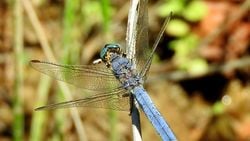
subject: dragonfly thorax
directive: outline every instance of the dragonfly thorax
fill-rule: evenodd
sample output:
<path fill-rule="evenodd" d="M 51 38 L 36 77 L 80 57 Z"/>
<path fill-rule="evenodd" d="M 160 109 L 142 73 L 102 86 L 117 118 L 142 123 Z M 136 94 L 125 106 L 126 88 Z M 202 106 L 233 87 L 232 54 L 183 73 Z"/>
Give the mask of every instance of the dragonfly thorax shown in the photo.
<path fill-rule="evenodd" d="M 113 53 L 111 53 L 110 56 L 110 67 L 112 70 L 116 78 L 120 81 L 124 88 L 130 90 L 137 86 L 141 85 L 143 81 L 142 81 L 141 77 L 139 77 L 138 73 L 134 70 L 132 66 L 133 66 L 131 61 L 127 58 L 121 54 Z"/>
<path fill-rule="evenodd" d="M 122 52 L 119 45 L 117 44 L 106 44 L 102 50 L 101 51 L 100 56 L 102 60 L 106 65 L 107 67 L 111 68 L 115 76 L 121 83 L 125 89 L 131 89 L 134 87 L 142 84 L 142 81 L 138 74 L 136 72 L 132 67 L 133 66 L 131 61 L 127 58 L 126 59 L 126 55 L 123 53 Z"/>

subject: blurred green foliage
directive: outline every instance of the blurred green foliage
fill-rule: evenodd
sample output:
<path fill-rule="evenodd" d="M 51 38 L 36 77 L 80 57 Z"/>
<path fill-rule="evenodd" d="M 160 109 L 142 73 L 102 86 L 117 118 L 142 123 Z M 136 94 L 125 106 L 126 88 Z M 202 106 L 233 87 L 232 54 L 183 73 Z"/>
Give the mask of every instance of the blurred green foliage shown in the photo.
<path fill-rule="evenodd" d="M 191 2 L 186 6 L 186 7 L 184 11 L 182 13 L 184 18 L 188 20 L 188 21 L 195 22 L 199 21 L 205 16 L 206 12 L 207 12 L 206 7 L 203 1 L 195 0 Z"/>
<path fill-rule="evenodd" d="M 220 101 L 216 102 L 217 103 L 213 104 L 212 110 L 213 114 L 217 115 L 221 114 L 225 111 L 225 107 L 222 102 L 218 102 Z"/>
<path fill-rule="evenodd" d="M 158 8 L 158 15 L 162 17 L 166 17 L 171 11 L 174 13 L 175 18 L 171 20 L 166 30 L 167 33 L 171 36 L 175 37 L 176 38 L 172 41 L 171 41 L 169 45 L 171 49 L 175 51 L 175 56 L 174 54 L 173 60 L 175 64 L 179 69 L 187 71 L 190 73 L 195 75 L 203 73 L 207 70 L 207 65 L 206 61 L 198 56 L 197 49 L 198 43 L 200 39 L 199 38 L 195 33 L 191 32 L 191 23 L 199 22 L 206 14 L 206 7 L 204 2 L 199 0 L 177 0 L 179 1 L 173 0 L 168 0 Z"/>
<path fill-rule="evenodd" d="M 188 23 L 185 22 L 185 21 L 178 19 L 173 19 L 169 24 L 167 29 L 166 30 L 168 34 L 169 32 L 169 34 L 177 37 L 181 37 L 186 35 L 190 32 L 190 28 L 188 24 Z"/>
<path fill-rule="evenodd" d="M 82 6 L 81 11 L 83 15 L 84 19 L 84 24 L 83 26 L 85 33 L 82 33 L 86 35 L 87 35 L 92 26 L 101 21 L 102 17 L 101 5 L 100 2 L 96 1 L 85 1 L 85 2 Z"/>
<path fill-rule="evenodd" d="M 164 17 L 165 17 L 171 12 L 175 13 L 174 14 L 182 17 L 189 21 L 196 22 L 202 19 L 205 15 L 207 10 L 204 2 L 200 0 L 191 0 L 193 1 L 187 0 L 166 0 L 166 2 L 160 6 L 158 7 L 157 11 L 159 16 Z"/>
<path fill-rule="evenodd" d="M 190 33 L 185 36 L 178 38 L 175 40 L 171 41 L 169 45 L 171 49 L 175 50 L 175 54 L 173 58 L 174 63 L 178 66 L 178 68 L 189 72 L 190 74 L 197 75 L 204 73 L 207 70 L 208 66 L 205 60 L 201 58 L 200 58 L 196 55 L 197 53 L 197 49 L 196 48 L 199 41 L 199 37 L 192 33 Z"/>

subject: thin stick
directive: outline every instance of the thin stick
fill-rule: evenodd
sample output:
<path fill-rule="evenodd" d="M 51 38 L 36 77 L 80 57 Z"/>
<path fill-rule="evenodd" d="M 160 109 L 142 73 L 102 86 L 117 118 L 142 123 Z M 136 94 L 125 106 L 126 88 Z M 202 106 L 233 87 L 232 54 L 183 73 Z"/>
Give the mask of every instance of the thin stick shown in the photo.
<path fill-rule="evenodd" d="M 51 61 L 56 62 L 55 56 L 53 54 L 50 46 L 43 28 L 42 27 L 41 23 L 39 21 L 35 11 L 32 5 L 29 0 L 22 0 L 23 5 L 26 12 L 31 23 L 34 28 L 36 34 L 38 38 L 44 52 L 47 58 Z M 87 139 L 84 128 L 81 122 L 80 116 L 78 110 L 75 108 L 70 108 L 69 111 L 70 109 L 71 116 L 73 120 L 76 127 L 79 139 L 79 140 L 83 141 L 87 140 Z M 66 84 L 64 83 L 59 82 L 59 86 L 63 92 L 64 95 L 67 100 L 72 99 L 69 88 L 68 88 Z"/>
<path fill-rule="evenodd" d="M 127 58 L 131 59 L 134 58 L 136 50 L 136 46 L 135 48 L 136 42 L 137 30 L 136 28 L 138 20 L 138 13 L 137 8 L 139 5 L 139 0 L 132 0 L 129 12 L 128 19 L 127 29 L 126 38 L 126 54 Z M 133 64 L 135 64 L 134 62 Z"/>
<path fill-rule="evenodd" d="M 130 100 L 131 104 L 131 117 L 132 123 L 133 137 L 133 141 L 142 141 L 141 129 L 140 120 L 140 115 L 138 110 L 139 108 L 139 106 L 137 102 L 132 95 Z"/>
<path fill-rule="evenodd" d="M 139 5 L 139 1 L 137 0 L 132 0 L 129 12 L 127 29 L 126 40 L 126 49 L 127 57 L 131 59 L 132 58 L 134 58 L 136 48 L 135 47 L 136 43 L 136 39 L 137 33 L 133 33 L 136 32 L 137 32 L 136 27 L 138 20 L 138 13 L 137 9 Z M 141 130 L 140 121 L 140 117 L 138 107 L 140 106 L 136 106 L 136 100 L 135 100 L 132 95 L 130 100 L 131 104 L 131 113 L 132 127 L 133 137 L 133 141 L 142 141 Z"/>

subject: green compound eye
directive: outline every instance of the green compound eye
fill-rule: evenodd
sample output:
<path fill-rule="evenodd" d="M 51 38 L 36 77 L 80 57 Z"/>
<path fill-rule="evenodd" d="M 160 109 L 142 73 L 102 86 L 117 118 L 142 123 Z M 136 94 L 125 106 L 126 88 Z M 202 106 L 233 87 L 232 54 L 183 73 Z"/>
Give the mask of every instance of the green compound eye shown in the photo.
<path fill-rule="evenodd" d="M 117 44 L 106 44 L 102 50 L 101 50 L 100 54 L 100 58 L 103 60 L 105 60 L 105 56 L 107 55 L 107 52 L 114 50 L 116 50 L 114 51 L 120 50 L 120 46 Z"/>

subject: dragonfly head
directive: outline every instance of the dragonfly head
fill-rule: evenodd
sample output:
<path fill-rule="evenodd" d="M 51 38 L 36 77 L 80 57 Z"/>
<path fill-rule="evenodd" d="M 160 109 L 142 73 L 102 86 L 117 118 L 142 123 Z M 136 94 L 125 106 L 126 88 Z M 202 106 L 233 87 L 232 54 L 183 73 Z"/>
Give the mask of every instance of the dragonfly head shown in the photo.
<path fill-rule="evenodd" d="M 101 50 L 100 54 L 100 58 L 101 58 L 103 62 L 108 63 L 110 60 L 110 54 L 112 53 L 116 53 L 120 54 L 121 52 L 120 46 L 117 44 L 106 44 L 102 50 Z"/>

